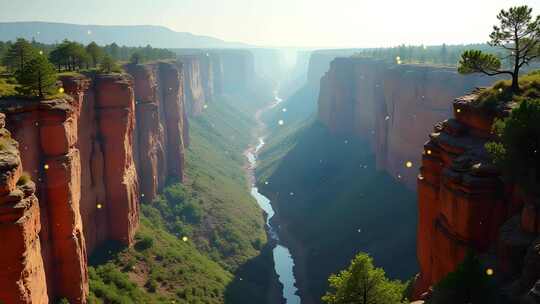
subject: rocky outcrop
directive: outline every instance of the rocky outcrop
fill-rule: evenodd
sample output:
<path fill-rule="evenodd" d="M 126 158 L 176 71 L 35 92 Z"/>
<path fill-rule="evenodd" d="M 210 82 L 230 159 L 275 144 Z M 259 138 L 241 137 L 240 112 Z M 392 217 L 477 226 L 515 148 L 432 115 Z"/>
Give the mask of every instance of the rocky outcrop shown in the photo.
<path fill-rule="evenodd" d="M 39 204 L 35 194 L 35 185 L 28 176 L 24 174 L 19 154 L 17 142 L 11 139 L 11 135 L 5 128 L 5 115 L 0 113 L 0 233 L 3 242 L 9 249 L 4 248 L 0 252 L 0 287 L 0 302 L 7 303 L 29 303 L 44 304 L 49 302 L 46 283 L 43 259 L 39 234 L 41 230 L 41 225 Z"/>
<path fill-rule="evenodd" d="M 72 303 L 86 303 L 88 292 L 88 280 L 86 247 L 80 210 L 81 163 L 79 150 L 76 145 L 77 137 L 78 118 L 80 111 L 79 105 L 71 98 L 43 101 L 15 100 L 3 100 L 0 111 L 7 114 L 8 127 L 21 146 L 21 156 L 23 165 L 37 183 L 41 223 L 42 229 L 40 234 L 41 248 L 45 271 L 48 294 L 51 299 L 65 297 Z"/>
<path fill-rule="evenodd" d="M 396 179 L 401 181 L 413 189 L 416 183 L 416 172 L 421 160 L 416 152 L 424 142 L 423 134 L 427 133 L 435 123 L 451 115 L 451 106 L 448 100 L 452 100 L 477 86 L 486 85 L 492 81 L 489 77 L 460 75 L 454 70 L 449 68 L 409 65 L 390 65 L 381 61 L 370 59 L 350 58 L 336 58 L 331 64 L 330 69 L 321 80 L 318 117 L 333 133 L 368 138 L 375 153 L 378 168 L 385 171 Z"/>
<path fill-rule="evenodd" d="M 453 109 L 453 117 L 438 124 L 425 145 L 422 155 L 422 164 L 418 178 L 418 248 L 417 252 L 421 271 L 415 283 L 415 298 L 420 297 L 430 287 L 456 268 L 469 250 L 485 256 L 486 269 L 491 268 L 501 284 L 508 297 L 517 301 L 528 293 L 540 278 L 537 238 L 539 233 L 538 224 L 537 199 L 526 195 L 514 185 L 500 179 L 500 172 L 493 166 L 485 148 L 485 143 L 493 138 L 491 127 L 495 118 L 506 117 L 514 105 L 510 103 L 491 112 L 477 105 L 475 93 L 454 100 Z"/>
<path fill-rule="evenodd" d="M 3 100 L 0 109 L 7 117 L 8 127 L 20 145 L 22 164 L 36 182 L 36 193 L 39 203 L 31 193 L 21 198 L 25 203 L 16 206 L 18 214 L 32 220 L 17 222 L 8 233 L 16 233 L 17 229 L 29 230 L 17 254 L 13 253 L 11 262 L 20 261 L 23 267 L 34 267 L 26 270 L 30 283 L 38 266 L 33 259 L 29 263 L 22 259 L 26 249 L 31 259 L 31 248 L 42 260 L 42 274 L 46 283 L 42 293 L 52 299 L 66 298 L 72 303 L 86 303 L 88 294 L 87 256 L 103 244 L 111 241 L 131 246 L 139 223 L 139 203 L 141 199 L 152 200 L 164 185 L 168 177 L 183 179 L 184 165 L 185 112 L 183 106 L 183 73 L 174 63 L 159 63 L 147 66 L 132 66 L 133 78 L 126 74 L 96 75 L 91 78 L 84 76 L 62 77 L 63 88 L 67 94 L 64 98 L 51 100 Z M 11 210 L 2 209 L 5 221 L 14 219 L 16 214 L 7 216 Z M 6 189 L 6 193 L 17 191 L 14 187 Z M 10 296 L 19 296 L 10 290 Z M 40 241 L 39 247 L 34 243 Z"/>
<path fill-rule="evenodd" d="M 141 197 L 149 201 L 153 200 L 163 187 L 170 176 L 182 181 L 184 177 L 184 142 L 188 137 L 184 114 L 183 75 L 176 65 L 169 63 L 160 63 L 153 65 L 127 65 L 127 71 L 133 76 L 135 89 L 135 97 L 137 101 L 137 167 L 140 177 Z"/>

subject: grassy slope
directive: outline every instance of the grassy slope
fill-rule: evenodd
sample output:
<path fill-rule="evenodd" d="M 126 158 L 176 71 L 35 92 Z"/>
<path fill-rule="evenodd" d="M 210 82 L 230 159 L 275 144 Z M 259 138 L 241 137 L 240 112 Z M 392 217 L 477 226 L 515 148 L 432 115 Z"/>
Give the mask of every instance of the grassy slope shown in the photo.
<path fill-rule="evenodd" d="M 252 139 L 249 134 L 253 121 L 247 116 L 255 107 L 243 107 L 244 116 L 230 105 L 238 98 L 223 98 L 211 104 L 202 116 L 191 120 L 190 125 L 191 144 L 187 152 L 187 181 L 184 185 L 172 184 L 164 191 L 175 195 L 164 195 L 154 202 L 143 206 L 143 217 L 138 237 L 139 241 L 134 248 L 117 251 L 113 249 L 101 251 L 101 256 L 93 257 L 98 266 L 91 268 L 91 289 L 95 303 L 102 302 L 96 297 L 106 298 L 113 303 L 169 303 L 173 300 L 179 303 L 280 303 L 277 280 L 273 271 L 273 261 L 266 244 L 262 212 L 250 196 L 242 167 L 245 161 L 242 152 Z M 186 204 L 196 205 L 197 213 L 196 220 L 190 220 L 175 208 Z"/>
<path fill-rule="evenodd" d="M 260 190 L 271 198 L 278 211 L 281 223 L 288 227 L 288 238 L 294 241 L 292 247 L 293 255 L 301 256 L 298 270 L 302 293 L 317 299 L 325 292 L 328 275 L 346 267 L 356 252 L 364 251 L 373 255 L 377 266 L 382 266 L 392 278 L 409 279 L 417 270 L 415 250 L 416 216 L 415 195 L 382 172 L 377 172 L 374 167 L 374 158 L 366 143 L 358 139 L 338 137 L 329 134 L 324 127 L 311 121 L 298 129 L 276 134 L 279 140 L 271 141 L 261 156 L 261 166 L 258 172 Z"/>

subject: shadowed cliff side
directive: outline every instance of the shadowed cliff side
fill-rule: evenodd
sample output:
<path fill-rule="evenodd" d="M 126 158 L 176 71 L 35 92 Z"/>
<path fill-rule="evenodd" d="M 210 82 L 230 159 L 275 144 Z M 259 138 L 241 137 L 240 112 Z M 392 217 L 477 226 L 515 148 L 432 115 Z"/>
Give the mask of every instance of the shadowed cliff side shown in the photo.
<path fill-rule="evenodd" d="M 377 168 L 385 171 L 396 179 L 406 184 L 409 188 L 414 189 L 416 174 L 420 161 L 416 151 L 425 141 L 422 135 L 429 131 L 433 124 L 451 115 L 451 106 L 449 101 L 476 87 L 489 85 L 494 80 L 486 76 L 461 76 L 452 68 L 411 65 L 390 65 L 378 60 L 362 58 L 337 58 L 332 63 L 330 69 L 321 80 L 318 116 L 320 121 L 330 129 L 332 133 L 366 138 L 376 156 Z"/>
<path fill-rule="evenodd" d="M 272 201 L 280 228 L 280 238 L 290 250 L 295 260 L 295 275 L 303 303 L 321 303 L 320 299 L 327 289 L 328 276 L 346 267 L 354 255 L 360 251 L 368 252 L 374 256 L 377 266 L 382 266 L 391 277 L 405 279 L 411 277 L 417 270 L 415 255 L 415 228 L 416 214 L 414 208 L 415 195 L 383 172 L 378 172 L 375 167 L 375 157 L 368 147 L 366 141 L 352 137 L 333 136 L 321 123 L 309 122 L 274 142 L 271 138 L 261 155 L 261 168 L 257 173 L 259 177 L 258 189 Z M 394 257 L 400 256 L 399 262 Z"/>

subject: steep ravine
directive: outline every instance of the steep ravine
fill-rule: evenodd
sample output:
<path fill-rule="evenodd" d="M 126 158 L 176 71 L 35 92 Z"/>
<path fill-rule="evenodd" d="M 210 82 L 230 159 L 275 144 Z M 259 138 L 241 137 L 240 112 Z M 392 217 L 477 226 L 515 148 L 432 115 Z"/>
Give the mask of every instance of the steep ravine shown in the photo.
<path fill-rule="evenodd" d="M 292 256 L 289 250 L 279 237 L 281 228 L 279 225 L 279 221 L 274 218 L 275 212 L 270 200 L 258 191 L 256 184 L 256 180 L 255 171 L 257 167 L 257 158 L 258 154 L 265 144 L 265 133 L 266 127 L 261 118 L 262 114 L 278 106 L 283 100 L 276 95 L 274 101 L 269 105 L 256 111 L 255 116 L 256 125 L 252 132 L 257 141 L 257 143 L 251 145 L 244 153 L 248 161 L 247 173 L 251 188 L 251 194 L 255 199 L 260 207 L 266 213 L 266 225 L 270 243 L 273 248 L 272 252 L 273 254 L 275 272 L 278 276 L 279 280 L 283 287 L 283 295 L 286 304 L 301 304 L 301 299 L 297 294 L 296 281 L 293 269 L 295 264 Z"/>

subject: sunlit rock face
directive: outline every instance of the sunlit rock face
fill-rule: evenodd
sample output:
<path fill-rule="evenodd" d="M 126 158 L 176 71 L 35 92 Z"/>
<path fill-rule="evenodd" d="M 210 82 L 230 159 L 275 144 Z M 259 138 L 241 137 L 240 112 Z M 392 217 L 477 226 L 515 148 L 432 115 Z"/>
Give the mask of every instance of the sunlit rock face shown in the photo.
<path fill-rule="evenodd" d="M 127 65 L 127 70 L 134 80 L 134 84 L 136 104 L 136 161 L 141 193 L 141 200 L 152 201 L 164 186 L 168 177 L 174 177 L 182 181 L 184 177 L 184 139 L 188 137 L 185 124 L 184 109 L 183 79 L 182 70 L 172 63 L 161 63 L 150 65 Z"/>
<path fill-rule="evenodd" d="M 8 251 L 5 246 L 0 252 L 0 287 L 0 300 L 4 303 L 49 303 L 48 298 L 43 259 L 41 253 L 41 245 L 39 235 L 41 227 L 39 204 L 35 194 L 35 186 L 34 181 L 21 179 L 23 171 L 18 149 L 19 147 L 5 127 L 5 115 L 0 113 L 0 138 L 2 142 L 2 148 L 0 152 L 0 232 L 3 244 L 10 247 Z"/>
<path fill-rule="evenodd" d="M 7 115 L 7 126 L 20 144 L 22 164 L 36 182 L 39 201 L 41 228 L 40 236 L 41 246 L 41 255 L 44 265 L 48 294 L 50 298 L 64 297 L 73 303 L 86 303 L 88 292 L 88 281 L 86 244 L 83 232 L 83 224 L 80 211 L 81 195 L 81 169 L 80 152 L 77 146 L 78 122 L 80 107 L 76 100 L 69 98 L 44 101 L 28 100 L 3 100 L 1 111 Z"/>
<path fill-rule="evenodd" d="M 416 176 L 420 161 L 417 151 L 425 141 L 423 134 L 427 133 L 435 123 L 442 120 L 452 114 L 450 101 L 475 87 L 487 85 L 493 80 L 482 76 L 461 76 L 453 69 L 448 68 L 408 65 L 390 65 L 377 59 L 349 58 L 336 58 L 331 64 L 330 69 L 321 80 L 318 117 L 333 133 L 368 138 L 376 155 L 377 167 L 414 189 L 416 182 Z"/>
<path fill-rule="evenodd" d="M 183 55 L 178 58 L 179 63 L 184 73 L 185 104 L 187 113 L 192 116 L 197 116 L 201 114 L 206 101 L 206 97 L 203 86 L 203 78 L 201 66 L 201 58 L 205 58 L 205 56 L 189 55 Z M 208 66 L 206 66 L 205 74 L 208 75 Z M 209 85 L 205 82 L 207 87 Z"/>
<path fill-rule="evenodd" d="M 34 100 L 2 100 L 0 110 L 6 114 L 7 127 L 20 144 L 22 166 L 36 183 L 36 196 L 29 194 L 20 199 L 28 202 L 14 210 L 25 216 L 9 233 L 18 233 L 17 229 L 29 232 L 22 241 L 33 243 L 21 243 L 18 251 L 11 252 L 6 264 L 27 263 L 12 272 L 24 271 L 28 276 L 28 284 L 33 284 L 33 277 L 44 276 L 42 291 L 18 295 L 11 291 L 9 296 L 26 297 L 29 303 L 47 303 L 35 297 L 66 298 L 72 303 L 86 303 L 88 294 L 87 257 L 106 241 L 116 241 L 128 246 L 132 245 L 139 223 L 139 203 L 141 199 L 152 200 L 164 184 L 167 176 L 183 180 L 184 162 L 185 113 L 184 108 L 183 73 L 175 63 L 159 63 L 147 66 L 133 66 L 128 69 L 133 76 L 126 74 L 96 75 L 92 78 L 81 76 L 62 77 L 63 90 L 67 94 L 64 98 L 44 101 Z M 41 257 L 42 271 L 33 256 Z M 5 193 L 17 191 L 7 185 Z M 1 219 L 12 220 L 12 215 Z M 9 215 L 9 209 L 0 213 Z M 26 253 L 31 260 L 26 262 Z"/>
<path fill-rule="evenodd" d="M 537 199 L 526 195 L 520 188 L 501 179 L 501 174 L 492 163 L 485 149 L 485 143 L 493 139 L 491 128 L 494 119 L 508 116 L 511 106 L 493 111 L 487 111 L 475 105 L 476 93 L 456 99 L 453 105 L 453 117 L 436 125 L 423 149 L 420 173 L 417 178 L 418 184 L 418 248 L 417 252 L 421 271 L 415 283 L 414 298 L 420 298 L 429 288 L 455 269 L 470 249 L 483 256 L 486 255 L 486 272 L 497 277 L 509 297 L 517 300 L 525 295 L 533 288 L 540 276 L 538 269 L 539 253 L 536 239 L 539 233 L 538 224 L 538 212 L 535 206 Z"/>

